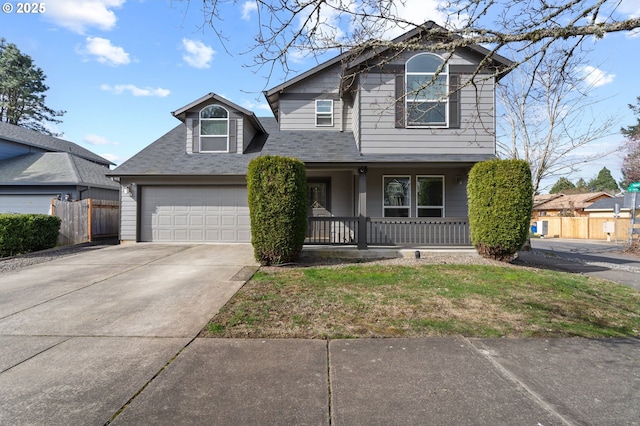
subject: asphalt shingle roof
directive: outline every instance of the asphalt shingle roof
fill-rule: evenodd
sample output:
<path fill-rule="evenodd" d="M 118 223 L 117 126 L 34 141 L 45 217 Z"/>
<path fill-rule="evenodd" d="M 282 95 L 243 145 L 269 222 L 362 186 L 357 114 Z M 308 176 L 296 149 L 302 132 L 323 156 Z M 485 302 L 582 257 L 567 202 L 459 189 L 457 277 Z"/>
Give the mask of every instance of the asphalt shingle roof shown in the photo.
<path fill-rule="evenodd" d="M 244 153 L 186 154 L 186 124 L 180 124 L 108 174 L 112 176 L 155 175 L 245 175 L 250 161 L 258 156 L 273 155 L 295 157 L 309 165 L 342 164 L 354 164 L 422 162 L 438 163 L 445 162 L 468 162 L 472 163 L 492 158 L 485 155 L 448 155 L 444 154 L 424 155 L 362 155 L 358 152 L 354 137 L 352 132 L 324 131 L 279 131 L 277 121 L 273 118 L 259 118 L 267 134 L 255 138 Z"/>
<path fill-rule="evenodd" d="M 106 167 L 68 153 L 58 152 L 39 152 L 26 154 L 0 161 L 0 185 L 79 185 L 119 190 L 119 184 L 105 175 L 110 170 Z"/>
<path fill-rule="evenodd" d="M 34 147 L 47 151 L 56 152 L 66 152 L 91 161 L 108 166 L 115 164 L 110 161 L 72 142 L 50 136 L 25 128 L 4 122 L 0 122 L 0 140 L 4 140 Z"/>

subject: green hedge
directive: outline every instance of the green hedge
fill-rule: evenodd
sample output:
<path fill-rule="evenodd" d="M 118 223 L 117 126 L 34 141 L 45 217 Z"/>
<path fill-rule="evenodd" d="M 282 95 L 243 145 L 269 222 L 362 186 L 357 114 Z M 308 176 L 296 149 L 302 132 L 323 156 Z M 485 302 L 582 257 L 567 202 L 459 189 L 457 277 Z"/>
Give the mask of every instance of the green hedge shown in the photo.
<path fill-rule="evenodd" d="M 511 261 L 515 253 L 522 248 L 528 236 L 533 200 L 533 192 L 531 174 L 529 164 L 523 160 L 493 160 L 477 163 L 470 172 L 467 189 L 469 202 L 469 216 L 471 240 L 481 256 L 504 261 Z"/>
<path fill-rule="evenodd" d="M 276 156 L 263 156 L 253 160 L 249 163 L 247 178 L 252 240 L 256 260 L 263 265 L 288 263 L 296 260 L 302 249 L 306 231 L 307 210 L 306 201 L 307 194 L 306 175 L 304 163 L 296 159 Z"/>
<path fill-rule="evenodd" d="M 0 214 L 0 257 L 12 256 L 17 254 L 41 250 L 56 247 L 61 221 L 59 217 L 40 214 Z"/>

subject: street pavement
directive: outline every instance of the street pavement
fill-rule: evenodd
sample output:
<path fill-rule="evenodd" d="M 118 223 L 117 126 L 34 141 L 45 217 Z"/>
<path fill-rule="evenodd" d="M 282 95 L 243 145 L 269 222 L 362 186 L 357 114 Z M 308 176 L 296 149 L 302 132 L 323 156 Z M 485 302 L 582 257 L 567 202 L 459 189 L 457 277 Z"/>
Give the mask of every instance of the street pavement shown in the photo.
<path fill-rule="evenodd" d="M 635 288 L 640 290 L 640 256 L 623 252 L 627 244 L 602 241 L 559 239 L 531 239 L 532 251 L 519 253 L 519 259 L 527 264 L 574 273 L 578 273 L 605 279 Z"/>
<path fill-rule="evenodd" d="M 309 340 L 287 339 L 208 339 L 195 337 L 208 321 L 256 269 L 250 246 L 129 244 L 102 249 L 0 274 L 0 424 L 18 425 L 185 425 L 190 424 L 243 425 L 516 425 L 640 425 L 640 339 L 471 339 L 460 337 L 408 339 Z"/>

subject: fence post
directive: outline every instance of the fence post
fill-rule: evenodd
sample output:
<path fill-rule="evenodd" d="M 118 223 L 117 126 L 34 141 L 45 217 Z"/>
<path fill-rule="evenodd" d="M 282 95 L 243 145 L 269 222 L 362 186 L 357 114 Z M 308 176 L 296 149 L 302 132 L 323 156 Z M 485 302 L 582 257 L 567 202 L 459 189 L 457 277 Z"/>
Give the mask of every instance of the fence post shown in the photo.
<path fill-rule="evenodd" d="M 92 221 L 93 211 L 92 206 L 93 206 L 91 197 L 88 200 L 87 198 L 88 214 L 87 226 L 88 228 L 88 241 L 92 243 Z"/>

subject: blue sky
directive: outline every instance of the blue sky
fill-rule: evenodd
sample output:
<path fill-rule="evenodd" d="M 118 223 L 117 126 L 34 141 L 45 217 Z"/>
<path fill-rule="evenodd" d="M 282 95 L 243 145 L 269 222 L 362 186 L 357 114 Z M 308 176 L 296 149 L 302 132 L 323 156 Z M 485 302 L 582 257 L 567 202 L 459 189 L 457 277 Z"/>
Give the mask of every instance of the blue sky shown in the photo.
<path fill-rule="evenodd" d="M 257 17 L 253 7 L 255 0 L 230 2 L 223 11 L 224 21 L 217 27 L 229 37 L 224 44 L 204 21 L 200 1 L 158 0 L 44 0 L 45 13 L 19 14 L 15 11 L 19 2 L 2 0 L 13 5 L 13 12 L 0 14 L 0 35 L 30 56 L 47 77 L 47 104 L 54 109 L 67 110 L 62 123 L 52 129 L 64 134 L 63 138 L 81 145 L 119 165 L 179 123 L 170 113 L 211 92 L 216 93 L 262 116 L 271 115 L 261 91 L 279 84 L 285 76 L 277 70 L 267 83 L 268 70 L 247 67 L 254 62 L 251 54 L 243 55 L 253 43 Z M 601 77 L 593 89 L 593 96 L 604 99 L 597 107 L 596 113 L 617 115 L 619 122 L 614 131 L 635 121 L 627 106 L 640 96 L 638 73 L 640 66 L 640 35 L 612 34 L 595 43 L 589 59 L 594 69 L 592 75 Z M 569 179 L 593 178 L 604 165 L 619 179 L 621 156 L 618 152 L 592 164 Z M 407 16 L 438 20 L 434 11 L 439 0 L 407 0 L 404 10 Z M 602 152 L 616 146 L 624 139 L 619 135 L 614 135 L 590 147 L 591 151 Z M 628 16 L 640 16 L 638 0 L 624 0 L 619 11 Z M 295 62 L 301 72 L 315 66 L 315 61 Z"/>

